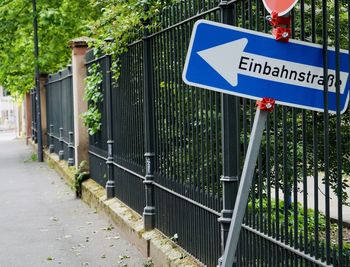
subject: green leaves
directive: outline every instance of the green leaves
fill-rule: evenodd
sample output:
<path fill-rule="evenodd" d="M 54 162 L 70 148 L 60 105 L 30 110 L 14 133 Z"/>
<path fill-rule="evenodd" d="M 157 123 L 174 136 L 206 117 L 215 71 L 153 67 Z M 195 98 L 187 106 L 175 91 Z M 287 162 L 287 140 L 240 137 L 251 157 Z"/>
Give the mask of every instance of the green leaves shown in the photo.
<path fill-rule="evenodd" d="M 39 59 L 40 71 L 44 73 L 53 73 L 70 63 L 71 52 L 68 46 L 68 40 L 85 35 L 91 35 L 88 25 L 100 15 L 100 5 L 94 5 L 95 0 L 77 0 L 73 1 L 65 0 L 37 0 L 39 51 Z M 31 2 L 23 0 L 11 0 L 0 5 L 0 84 L 6 87 L 12 94 L 23 94 L 34 87 L 34 73 L 33 28 L 33 15 Z"/>
<path fill-rule="evenodd" d="M 89 101 L 90 101 L 97 104 L 98 103 L 102 101 L 103 97 L 103 95 L 100 89 L 100 85 L 101 85 L 103 80 L 103 76 L 101 72 L 99 70 L 101 65 L 97 64 L 93 64 L 88 68 L 89 75 L 86 79 L 87 84 L 86 85 L 85 91 L 84 100 Z"/>
<path fill-rule="evenodd" d="M 101 85 L 103 80 L 103 76 L 101 70 L 100 72 L 101 67 L 98 63 L 93 63 L 88 69 L 89 76 L 86 79 L 86 86 L 84 94 L 84 100 L 89 102 L 88 111 L 82 114 L 84 125 L 88 127 L 88 131 L 90 135 L 93 135 L 100 131 L 101 127 L 101 113 L 98 106 L 103 100 L 103 94 L 101 90 Z"/>
<path fill-rule="evenodd" d="M 156 25 L 159 10 L 171 1 L 149 0 L 142 1 L 134 0 L 77 0 L 73 1 L 67 0 L 37 0 L 39 51 L 39 59 L 40 73 L 54 73 L 71 62 L 71 51 L 68 46 L 69 40 L 82 36 L 94 37 L 95 41 L 94 46 L 104 53 L 112 54 L 116 62 L 119 55 L 127 51 L 127 45 L 130 41 L 142 37 L 143 27 L 141 20 L 149 20 Z M 33 13 L 31 4 L 24 0 L 11 0 L 0 3 L 0 84 L 5 87 L 14 95 L 21 95 L 34 87 L 34 66 L 35 62 L 33 48 Z M 112 37 L 116 41 L 110 45 L 106 45 L 105 38 Z M 114 67 L 115 73 L 118 77 L 118 65 Z M 149 6 L 148 10 L 143 9 L 145 5 Z"/>
<path fill-rule="evenodd" d="M 83 113 L 82 116 L 85 126 L 89 127 L 88 128 L 88 131 L 90 135 L 93 135 L 100 131 L 101 127 L 101 122 L 100 124 L 101 118 L 101 114 L 97 107 L 95 106 L 90 106 L 87 112 Z"/>
<path fill-rule="evenodd" d="M 101 15 L 95 22 L 91 24 L 90 29 L 95 39 L 94 46 L 96 51 L 103 54 L 108 54 L 112 55 L 112 59 L 113 80 L 117 81 L 120 73 L 119 56 L 126 52 L 130 42 L 141 37 L 143 33 L 143 26 L 142 21 L 156 22 L 155 16 L 160 12 L 156 12 L 162 7 L 161 1 L 149 0 L 138 1 L 136 0 L 127 1 L 117 0 L 107 1 L 101 0 L 96 2 L 96 6 L 101 6 Z M 100 131 L 101 127 L 101 113 L 98 108 L 103 99 L 103 94 L 101 91 L 102 76 L 99 65 L 93 64 L 88 71 L 87 84 L 85 92 L 85 100 L 89 102 L 89 108 L 87 112 L 82 115 L 85 124 L 88 128 L 89 134 L 93 135 Z M 106 42 L 105 38 L 111 38 L 115 40 L 114 42 Z M 144 9 L 145 5 L 150 8 Z"/>

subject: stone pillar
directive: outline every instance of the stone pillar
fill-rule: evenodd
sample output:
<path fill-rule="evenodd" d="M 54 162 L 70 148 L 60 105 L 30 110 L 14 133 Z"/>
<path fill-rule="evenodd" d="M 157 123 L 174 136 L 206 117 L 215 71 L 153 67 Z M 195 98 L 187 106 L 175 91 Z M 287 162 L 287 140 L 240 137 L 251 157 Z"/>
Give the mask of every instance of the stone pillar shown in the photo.
<path fill-rule="evenodd" d="M 15 112 L 16 128 L 16 135 L 17 137 L 21 137 L 22 133 L 22 103 L 20 104 L 15 103 L 14 106 Z"/>
<path fill-rule="evenodd" d="M 20 120 L 19 116 L 20 112 L 20 105 L 17 103 L 13 103 L 14 120 L 16 121 L 14 123 L 15 127 L 15 131 L 17 139 L 19 136 L 20 138 Z"/>
<path fill-rule="evenodd" d="M 40 86 L 40 90 L 41 110 L 41 117 L 42 133 L 43 147 L 47 147 L 47 116 L 46 97 L 46 85 L 48 77 L 48 75 L 46 74 L 40 74 L 39 80 Z"/>
<path fill-rule="evenodd" d="M 26 118 L 25 111 L 26 109 L 25 100 L 23 100 L 21 106 L 21 136 L 24 137 L 26 136 Z"/>
<path fill-rule="evenodd" d="M 86 102 L 83 99 L 85 87 L 85 80 L 87 73 L 86 66 L 86 62 L 85 55 L 88 49 L 87 38 L 78 38 L 71 41 L 70 43 L 72 50 L 72 64 L 73 86 L 73 95 L 74 117 L 74 135 L 75 157 L 75 165 L 77 168 L 82 161 L 88 161 L 88 153 L 89 141 L 88 130 L 86 126 L 84 126 L 81 116 L 82 113 L 86 112 L 88 107 Z"/>

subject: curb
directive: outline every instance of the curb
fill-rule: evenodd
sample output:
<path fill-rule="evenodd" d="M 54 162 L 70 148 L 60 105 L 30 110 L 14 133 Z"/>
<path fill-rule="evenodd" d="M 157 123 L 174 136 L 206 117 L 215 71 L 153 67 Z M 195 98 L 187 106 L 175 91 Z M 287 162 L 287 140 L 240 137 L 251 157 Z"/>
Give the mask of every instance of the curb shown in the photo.
<path fill-rule="evenodd" d="M 103 213 L 117 225 L 121 234 L 147 258 L 151 259 L 154 266 L 165 267 L 203 267 L 204 265 L 156 229 L 149 231 L 144 230 L 142 217 L 122 202 L 116 198 L 111 199 L 107 199 L 105 189 L 101 186 L 91 179 L 89 179 L 82 183 L 82 200 L 91 207 Z M 65 161 L 60 161 L 57 155 L 48 153 L 48 150 L 44 150 L 44 159 L 48 166 L 55 170 L 60 176 L 64 178 L 69 185 L 73 184 L 74 180 L 74 169 L 68 166 Z M 30 142 L 31 146 L 35 148 L 37 145 Z"/>

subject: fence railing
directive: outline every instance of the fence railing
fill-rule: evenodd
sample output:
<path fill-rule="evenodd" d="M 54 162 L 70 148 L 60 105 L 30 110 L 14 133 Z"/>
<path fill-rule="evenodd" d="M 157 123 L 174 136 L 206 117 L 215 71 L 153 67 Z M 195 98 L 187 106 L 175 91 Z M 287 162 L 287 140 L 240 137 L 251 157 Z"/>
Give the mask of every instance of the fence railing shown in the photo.
<path fill-rule="evenodd" d="M 265 18 L 267 14 L 260 1 L 221 1 L 192 1 L 180 2 L 163 10 L 161 14 L 161 26 L 158 31 L 146 32 L 144 39 L 132 43 L 126 53 L 121 56 L 119 80 L 115 80 L 109 70 L 111 56 L 104 56 L 95 59 L 92 53 L 87 55 L 87 66 L 98 62 L 104 77 L 101 89 L 106 100 L 110 89 L 111 101 L 103 101 L 99 108 L 102 113 L 102 130 L 90 138 L 90 163 L 92 177 L 102 185 L 114 181 L 115 195 L 140 214 L 153 218 L 155 226 L 168 236 L 173 236 L 180 245 L 208 266 L 216 266 L 224 245 L 254 116 L 255 105 L 253 101 L 190 87 L 182 82 L 181 75 L 193 25 L 197 20 L 202 18 L 260 31 L 268 32 L 270 28 Z M 260 152 L 255 178 L 241 234 L 236 266 L 350 266 L 350 243 L 343 237 L 350 232 L 343 227 L 347 182 L 350 172 L 350 112 L 332 115 L 293 108 L 278 106 L 268 119 L 266 132 Z M 349 49 L 349 5 L 340 1 L 311 1 L 303 0 L 297 5 L 292 13 L 292 34 L 295 39 L 321 43 L 325 46 L 334 45 L 337 57 L 340 48 Z M 339 74 L 339 66 L 334 69 Z"/>
<path fill-rule="evenodd" d="M 115 190 L 116 196 L 142 215 L 145 201 L 144 187 L 143 183 L 145 170 L 143 142 L 144 138 L 143 129 L 143 82 L 142 78 L 143 74 L 142 61 L 142 42 L 138 42 L 129 47 L 129 54 L 121 56 L 121 71 L 118 83 L 112 79 L 113 73 L 107 74 L 107 61 L 110 60 L 109 56 L 103 56 L 95 59 L 92 50 L 87 55 L 87 68 L 93 64 L 98 64 L 103 74 L 103 80 L 101 88 L 105 100 L 107 92 L 107 75 L 110 75 L 111 80 L 112 114 L 112 139 L 114 143 L 113 148 L 113 159 L 111 163 L 113 170 L 113 177 L 116 185 Z M 107 125 L 111 121 L 107 121 L 107 101 L 103 101 L 99 106 L 99 110 L 102 111 L 102 128 L 100 132 L 90 137 L 90 150 L 89 148 L 91 177 L 104 186 L 108 180 L 107 173 L 108 142 Z"/>
<path fill-rule="evenodd" d="M 71 67 L 65 69 L 49 76 L 46 86 L 46 96 L 47 128 L 47 142 L 50 153 L 56 153 L 61 160 L 66 160 L 69 166 L 74 166 L 74 125 L 73 102 L 73 93 Z"/>
<path fill-rule="evenodd" d="M 30 97 L 31 115 L 31 137 L 32 141 L 36 143 L 37 141 L 37 135 L 36 130 L 37 132 L 36 123 L 37 120 L 36 115 L 36 94 L 34 89 L 30 90 Z"/>

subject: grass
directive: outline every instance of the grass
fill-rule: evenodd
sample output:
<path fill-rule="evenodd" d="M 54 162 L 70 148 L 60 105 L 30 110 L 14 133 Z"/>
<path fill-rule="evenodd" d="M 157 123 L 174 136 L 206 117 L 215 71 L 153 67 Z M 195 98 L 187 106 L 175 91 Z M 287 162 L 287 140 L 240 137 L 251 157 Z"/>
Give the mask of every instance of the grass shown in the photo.
<path fill-rule="evenodd" d="M 25 163 L 37 162 L 38 158 L 36 153 L 32 153 L 28 159 L 24 160 L 24 164 Z"/>
<path fill-rule="evenodd" d="M 145 262 L 143 264 L 144 267 L 154 267 L 154 264 L 150 258 L 149 260 L 148 260 Z"/>

